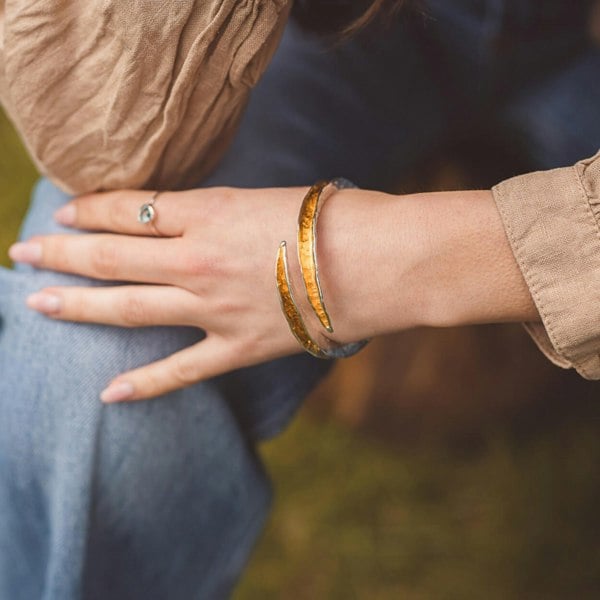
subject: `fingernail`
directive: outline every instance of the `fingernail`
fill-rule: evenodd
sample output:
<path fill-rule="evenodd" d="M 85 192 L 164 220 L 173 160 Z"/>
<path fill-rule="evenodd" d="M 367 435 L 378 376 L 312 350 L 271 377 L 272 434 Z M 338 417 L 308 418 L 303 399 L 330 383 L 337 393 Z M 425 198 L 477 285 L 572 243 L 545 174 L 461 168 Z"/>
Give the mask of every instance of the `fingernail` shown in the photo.
<path fill-rule="evenodd" d="M 9 256 L 14 262 L 34 263 L 40 261 L 42 256 L 42 247 L 40 243 L 34 242 L 20 242 L 12 245 L 9 249 Z"/>
<path fill-rule="evenodd" d="M 134 388 L 132 384 L 127 382 L 116 382 L 111 384 L 101 393 L 100 398 L 105 403 L 117 402 L 129 399 L 134 395 Z"/>
<path fill-rule="evenodd" d="M 76 208 L 74 204 L 70 203 L 65 205 L 58 210 L 54 213 L 54 217 L 55 221 L 62 225 L 69 226 L 73 225 L 75 223 L 76 213 Z"/>
<path fill-rule="evenodd" d="M 46 314 L 51 314 L 59 312 L 61 308 L 62 302 L 59 296 L 45 292 L 38 292 L 28 296 L 26 303 L 28 307 L 43 313 Z"/>

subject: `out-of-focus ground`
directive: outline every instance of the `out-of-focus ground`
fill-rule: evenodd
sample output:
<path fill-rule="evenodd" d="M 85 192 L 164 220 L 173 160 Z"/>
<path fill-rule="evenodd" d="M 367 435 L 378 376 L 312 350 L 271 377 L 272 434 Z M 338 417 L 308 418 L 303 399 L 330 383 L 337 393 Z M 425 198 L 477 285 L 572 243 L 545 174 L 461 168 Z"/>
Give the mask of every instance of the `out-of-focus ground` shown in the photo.
<path fill-rule="evenodd" d="M 404 599 L 509 600 L 597 599 L 600 595 L 600 382 L 592 384 L 548 364 L 518 325 L 413 331 L 374 341 L 363 353 L 338 365 L 333 375 L 315 392 L 292 425 L 283 435 L 260 448 L 273 477 L 277 494 L 273 514 L 234 599 L 239 600 Z M 15 237 L 36 174 L 11 129 L 4 120 L 0 120 L 0 261 L 7 266 L 6 250 Z M 492 182 L 494 175 L 467 158 L 466 163 L 444 163 L 412 187 L 435 188 L 486 185 L 470 178 L 474 171 Z"/>

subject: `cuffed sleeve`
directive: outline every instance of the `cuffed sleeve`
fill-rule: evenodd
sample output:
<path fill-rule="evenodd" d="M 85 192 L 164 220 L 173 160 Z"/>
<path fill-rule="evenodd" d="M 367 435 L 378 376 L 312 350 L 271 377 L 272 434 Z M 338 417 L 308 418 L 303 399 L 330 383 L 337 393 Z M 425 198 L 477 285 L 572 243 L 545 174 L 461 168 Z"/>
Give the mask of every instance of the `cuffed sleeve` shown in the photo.
<path fill-rule="evenodd" d="M 217 162 L 236 128 L 250 89 L 265 69 L 279 41 L 291 4 L 289 0 L 182 0 L 163 2 L 152 0 L 5 0 L 0 7 L 0 98 L 40 170 L 67 191 L 75 193 L 122 188 L 181 188 L 197 183 Z"/>
<path fill-rule="evenodd" d="M 600 379 L 600 152 L 593 157 L 582 161 L 571 167 L 528 174 L 512 178 L 495 186 L 492 191 L 513 252 L 541 317 L 541 323 L 526 323 L 525 328 L 545 355 L 554 363 L 564 368 L 575 368 L 585 379 Z"/>

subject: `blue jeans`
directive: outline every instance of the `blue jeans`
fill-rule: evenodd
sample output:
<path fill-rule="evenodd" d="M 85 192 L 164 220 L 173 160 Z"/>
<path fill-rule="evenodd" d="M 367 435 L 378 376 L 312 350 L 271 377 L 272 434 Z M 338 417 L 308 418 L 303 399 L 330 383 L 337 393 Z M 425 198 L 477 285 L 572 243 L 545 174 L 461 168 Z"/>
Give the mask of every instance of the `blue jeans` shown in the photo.
<path fill-rule="evenodd" d="M 255 450 L 257 441 L 280 431 L 331 364 L 302 355 L 239 371 L 151 401 L 103 407 L 97 397 L 107 382 L 120 372 L 156 359 L 199 340 L 202 332 L 185 328 L 150 328 L 126 330 L 102 326 L 54 322 L 24 308 L 25 295 L 44 286 L 77 283 L 103 285 L 76 277 L 19 266 L 15 271 L 0 269 L 0 600 L 150 599 L 216 599 L 228 596 L 263 525 L 271 500 L 270 484 Z M 252 187 L 306 185 L 318 179 L 345 175 L 364 188 L 387 189 L 443 145 L 470 134 L 497 136 L 513 142 L 534 168 L 568 165 L 600 148 L 600 52 L 585 41 L 583 18 L 567 1 L 430 0 L 428 18 L 402 19 L 374 38 L 363 36 L 334 48 L 290 25 L 270 68 L 255 91 L 235 141 L 216 172 L 201 184 Z M 69 198 L 45 179 L 37 185 L 21 236 L 60 231 L 51 214 Z"/>

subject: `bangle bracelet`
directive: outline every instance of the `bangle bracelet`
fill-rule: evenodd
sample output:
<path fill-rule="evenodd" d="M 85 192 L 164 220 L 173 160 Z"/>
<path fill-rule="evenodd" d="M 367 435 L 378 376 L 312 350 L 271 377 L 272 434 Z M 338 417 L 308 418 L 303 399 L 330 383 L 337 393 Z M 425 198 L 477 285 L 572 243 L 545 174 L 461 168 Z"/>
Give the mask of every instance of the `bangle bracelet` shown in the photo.
<path fill-rule="evenodd" d="M 276 278 L 282 309 L 291 331 L 303 348 L 309 353 L 317 358 L 328 359 L 346 358 L 358 353 L 370 340 L 365 340 L 358 342 L 332 346 L 331 348 L 322 348 L 310 335 L 295 302 L 289 282 L 287 255 L 287 244 L 284 240 L 279 247 L 276 265 Z"/>
<path fill-rule="evenodd" d="M 323 327 L 331 334 L 334 330 L 324 302 L 319 276 L 317 256 L 317 223 L 321 208 L 330 194 L 325 194 L 325 190 L 332 186 L 334 191 L 358 187 L 347 179 L 338 178 L 328 182 L 320 182 L 312 186 L 303 201 L 298 220 L 298 255 L 303 279 L 309 303 Z"/>
<path fill-rule="evenodd" d="M 282 309 L 288 323 L 290 330 L 305 350 L 314 356 L 320 358 L 327 358 L 324 350 L 313 340 L 305 326 L 304 322 L 293 297 L 289 281 L 287 254 L 287 243 L 282 241 L 278 250 L 276 266 L 276 278 L 280 299 Z"/>
<path fill-rule="evenodd" d="M 324 305 L 322 292 L 318 275 L 318 266 L 316 252 L 316 224 L 319 212 L 322 205 L 321 196 L 326 187 L 331 184 L 337 190 L 356 186 L 347 180 L 340 178 L 327 182 L 321 182 L 311 187 L 304 199 L 298 221 L 298 251 L 304 283 L 310 304 L 322 325 L 329 332 L 333 332 L 333 326 Z M 276 279 L 282 310 L 291 331 L 303 348 L 315 357 L 329 359 L 346 358 L 359 352 L 370 340 L 366 340 L 345 344 L 338 344 L 327 338 L 328 347 L 324 348 L 318 344 L 310 334 L 296 304 L 290 285 L 287 256 L 287 244 L 284 240 L 279 247 L 276 264 Z"/>

